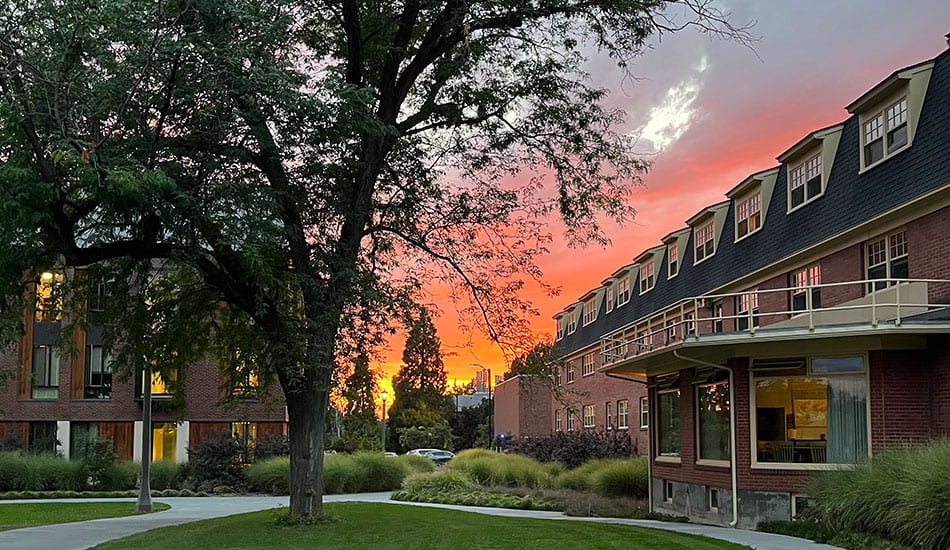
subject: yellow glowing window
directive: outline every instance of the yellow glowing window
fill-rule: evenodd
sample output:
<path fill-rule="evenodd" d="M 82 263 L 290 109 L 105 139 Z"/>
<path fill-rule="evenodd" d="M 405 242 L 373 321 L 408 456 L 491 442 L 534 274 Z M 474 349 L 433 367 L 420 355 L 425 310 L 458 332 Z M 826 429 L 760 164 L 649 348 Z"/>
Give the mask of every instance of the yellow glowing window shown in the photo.
<path fill-rule="evenodd" d="M 153 425 L 153 450 L 152 457 L 153 461 L 168 460 L 166 461 L 176 462 L 177 430 L 177 425 L 174 423 L 162 423 Z"/>
<path fill-rule="evenodd" d="M 39 322 L 55 322 L 61 320 L 62 306 L 60 297 L 56 291 L 56 287 L 62 283 L 62 275 L 49 272 L 45 272 L 40 275 L 36 288 L 36 297 L 35 320 Z"/>

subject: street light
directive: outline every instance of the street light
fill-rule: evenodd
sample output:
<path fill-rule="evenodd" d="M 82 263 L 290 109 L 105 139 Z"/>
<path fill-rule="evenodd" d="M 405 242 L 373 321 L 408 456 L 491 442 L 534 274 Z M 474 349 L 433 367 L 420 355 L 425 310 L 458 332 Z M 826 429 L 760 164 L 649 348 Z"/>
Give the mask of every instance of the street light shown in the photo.
<path fill-rule="evenodd" d="M 389 394 L 385 391 L 381 391 L 382 404 L 381 427 L 381 442 L 384 453 L 386 449 L 386 401 Z"/>

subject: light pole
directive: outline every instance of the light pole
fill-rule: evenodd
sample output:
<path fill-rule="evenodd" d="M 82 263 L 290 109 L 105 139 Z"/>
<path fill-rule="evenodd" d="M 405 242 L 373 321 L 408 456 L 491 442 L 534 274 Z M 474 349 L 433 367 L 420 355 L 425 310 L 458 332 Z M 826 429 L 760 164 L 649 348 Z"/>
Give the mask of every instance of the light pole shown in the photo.
<path fill-rule="evenodd" d="M 388 392 L 382 390 L 381 394 L 382 402 L 381 429 L 381 439 L 382 449 L 385 453 L 386 447 L 386 401 L 388 397 Z"/>
<path fill-rule="evenodd" d="M 151 401 L 151 364 L 146 360 L 143 376 L 143 415 L 141 475 L 140 489 L 135 508 L 136 512 L 153 512 L 153 507 L 150 494 L 150 464 L 152 457 Z"/>

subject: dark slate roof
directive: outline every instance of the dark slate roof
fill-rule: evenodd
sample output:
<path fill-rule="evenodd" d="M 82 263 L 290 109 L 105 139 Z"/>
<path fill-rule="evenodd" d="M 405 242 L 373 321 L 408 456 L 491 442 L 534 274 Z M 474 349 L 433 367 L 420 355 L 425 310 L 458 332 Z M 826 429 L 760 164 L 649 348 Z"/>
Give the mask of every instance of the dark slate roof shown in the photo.
<path fill-rule="evenodd" d="M 866 220 L 925 194 L 950 182 L 950 49 L 933 59 L 935 63 L 920 116 L 913 144 L 901 153 L 859 175 L 859 126 L 856 114 L 845 120 L 840 141 L 824 195 L 787 215 L 787 164 L 781 166 L 762 229 L 734 243 L 734 208 L 730 207 L 715 255 L 697 265 L 693 265 L 693 237 L 691 233 L 686 249 L 679 252 L 680 272 L 674 279 L 667 279 L 667 262 L 659 267 L 655 288 L 638 297 L 638 281 L 631 281 L 632 299 L 606 315 L 603 302 L 596 320 L 585 327 L 578 323 L 575 333 L 564 336 L 557 344 L 565 354 L 594 343 L 603 336 L 682 299 L 707 293 L 744 275 L 857 225 Z"/>

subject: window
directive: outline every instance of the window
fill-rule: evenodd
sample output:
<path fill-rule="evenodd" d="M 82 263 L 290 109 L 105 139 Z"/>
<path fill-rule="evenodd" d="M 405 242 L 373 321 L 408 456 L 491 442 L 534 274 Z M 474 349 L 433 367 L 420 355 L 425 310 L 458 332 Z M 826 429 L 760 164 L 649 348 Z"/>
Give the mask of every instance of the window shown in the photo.
<path fill-rule="evenodd" d="M 63 279 L 61 274 L 56 274 L 49 272 L 45 272 L 41 274 L 36 286 L 35 322 L 57 322 L 61 320 L 62 310 L 61 284 Z"/>
<path fill-rule="evenodd" d="M 70 422 L 69 441 L 69 459 L 75 460 L 84 458 L 98 438 L 98 423 L 94 422 L 75 422 Z"/>
<path fill-rule="evenodd" d="M 100 345 L 89 345 L 86 350 L 84 399 L 109 399 L 111 395 L 112 369 L 112 359 L 105 348 Z"/>
<path fill-rule="evenodd" d="M 761 195 L 757 192 L 748 198 L 737 203 L 735 212 L 736 216 L 736 241 L 758 230 L 761 226 Z"/>
<path fill-rule="evenodd" d="M 640 429 L 647 429 L 649 425 L 649 401 L 647 397 L 640 397 Z"/>
<path fill-rule="evenodd" d="M 721 372 L 716 372 L 710 377 L 713 381 L 700 384 L 696 386 L 698 437 L 698 459 L 724 461 L 730 459 L 730 406 L 728 381 Z"/>
<path fill-rule="evenodd" d="M 618 429 L 624 429 L 628 428 L 628 400 L 618 400 L 617 405 L 617 415 Z"/>
<path fill-rule="evenodd" d="M 802 512 L 809 507 L 810 503 L 810 497 L 803 495 L 793 495 L 791 501 L 792 508 L 791 513 L 791 517 L 794 519 Z"/>
<path fill-rule="evenodd" d="M 574 311 L 572 311 L 568 314 L 567 327 L 567 334 L 573 334 L 576 330 L 576 323 L 577 319 Z"/>
<path fill-rule="evenodd" d="M 685 322 L 684 327 L 684 338 L 688 335 L 695 333 L 695 326 L 693 320 L 695 315 L 691 312 L 684 315 Z"/>
<path fill-rule="evenodd" d="M 250 464 L 253 460 L 253 455 L 254 447 L 257 436 L 257 423 L 251 422 L 233 422 L 231 425 L 231 431 L 234 438 L 239 443 L 239 459 L 242 464 Z"/>
<path fill-rule="evenodd" d="M 27 449 L 31 454 L 50 453 L 55 453 L 58 442 L 57 435 L 57 423 L 54 421 L 36 421 L 34 422 L 29 422 Z"/>
<path fill-rule="evenodd" d="M 905 236 L 905 231 L 901 230 L 875 239 L 866 243 L 867 279 L 905 279 L 909 277 L 908 262 L 908 248 Z M 895 283 L 895 281 L 882 281 L 870 284 L 868 291 L 882 289 Z"/>
<path fill-rule="evenodd" d="M 612 402 L 608 401 L 605 404 L 605 425 L 608 430 L 613 429 L 612 408 Z"/>
<path fill-rule="evenodd" d="M 32 391 L 31 395 L 33 399 L 58 399 L 59 372 L 59 357 L 57 351 L 51 346 L 34 346 L 33 350 L 32 373 Z"/>
<path fill-rule="evenodd" d="M 751 316 L 751 327 L 758 327 L 758 315 L 759 311 L 758 298 L 758 292 L 757 289 L 740 295 L 735 298 L 736 304 L 737 317 L 736 322 L 737 330 L 748 330 L 750 327 L 750 314 Z"/>
<path fill-rule="evenodd" d="M 153 423 L 153 441 L 152 458 L 153 462 L 163 460 L 174 462 L 176 461 L 177 433 L 177 425 L 174 423 Z"/>
<path fill-rule="evenodd" d="M 574 375 L 573 364 L 568 363 L 565 368 L 566 372 L 566 383 L 570 384 L 574 382 Z"/>
<path fill-rule="evenodd" d="M 667 480 L 663 480 L 664 494 L 664 502 L 673 502 L 673 482 Z"/>
<path fill-rule="evenodd" d="M 572 432 L 575 428 L 575 421 L 574 414 L 572 414 L 570 410 L 566 410 L 567 420 L 567 431 Z"/>
<path fill-rule="evenodd" d="M 719 489 L 707 487 L 707 506 L 710 511 L 718 511 L 719 507 Z"/>
<path fill-rule="evenodd" d="M 675 277 L 678 273 L 678 247 L 675 243 L 668 246 L 668 278 Z"/>
<path fill-rule="evenodd" d="M 651 260 L 648 261 L 640 265 L 640 295 L 652 289 L 655 284 L 655 263 Z"/>
<path fill-rule="evenodd" d="M 560 368 L 556 366 L 552 368 L 552 373 L 553 383 L 554 387 L 559 387 L 561 384 L 560 372 Z"/>
<path fill-rule="evenodd" d="M 588 376 L 593 375 L 595 371 L 594 362 L 594 353 L 592 352 L 582 356 L 582 376 Z"/>
<path fill-rule="evenodd" d="M 793 277 L 792 286 L 794 286 L 791 299 L 791 311 L 803 311 L 807 310 L 807 295 L 810 288 L 811 296 L 811 307 L 816 309 L 821 307 L 820 290 L 817 286 L 821 284 L 821 273 L 819 265 L 814 265 L 800 270 L 793 273 Z"/>
<path fill-rule="evenodd" d="M 657 416 L 655 426 L 658 456 L 680 457 L 680 391 L 677 389 L 659 392 L 657 396 Z"/>
<path fill-rule="evenodd" d="M 169 398 L 173 395 L 170 386 L 177 378 L 173 373 L 169 373 L 170 379 L 163 378 L 161 372 L 151 372 L 151 379 L 150 390 L 152 398 L 165 399 Z M 141 398 L 145 395 L 143 390 L 146 373 L 142 372 L 136 384 L 137 397 Z"/>
<path fill-rule="evenodd" d="M 623 305 L 629 302 L 630 298 L 630 288 L 629 275 L 625 275 L 618 280 L 617 297 L 617 306 Z"/>
<path fill-rule="evenodd" d="M 677 337 L 677 326 L 679 323 L 677 319 L 669 319 L 666 324 L 666 343 L 670 344 L 676 341 Z"/>
<path fill-rule="evenodd" d="M 561 431 L 562 429 L 562 412 L 560 409 L 556 410 L 555 411 L 555 431 Z"/>
<path fill-rule="evenodd" d="M 253 398 L 257 397 L 257 392 L 259 388 L 259 378 L 257 373 L 251 370 L 243 370 L 240 374 L 241 378 L 234 386 L 232 389 L 232 395 L 247 398 Z"/>
<path fill-rule="evenodd" d="M 866 460 L 868 456 L 867 384 L 863 356 L 814 358 L 807 362 L 803 360 L 787 360 L 783 363 L 753 362 L 755 430 L 757 445 L 756 459 L 760 463 L 853 464 Z"/>
<path fill-rule="evenodd" d="M 597 309 L 596 298 L 592 298 L 584 302 L 583 307 L 583 325 L 586 326 L 593 322 L 597 317 Z"/>
<path fill-rule="evenodd" d="M 713 333 L 720 333 L 724 331 L 723 318 L 723 304 L 721 300 L 717 300 L 711 303 L 711 309 L 713 320 Z"/>
<path fill-rule="evenodd" d="M 556 321 L 556 338 L 559 340 L 564 337 L 565 329 L 565 325 L 566 325 L 564 317 L 559 317 Z"/>
<path fill-rule="evenodd" d="M 87 309 L 91 312 L 100 312 L 104 310 L 112 296 L 111 291 L 113 281 L 100 281 L 91 286 L 87 302 Z"/>
<path fill-rule="evenodd" d="M 907 100 L 905 96 L 894 103 L 864 119 L 862 137 L 864 166 L 868 167 L 884 159 L 898 151 L 908 144 L 907 115 Z"/>
<path fill-rule="evenodd" d="M 822 155 L 818 153 L 793 169 L 789 173 L 789 211 L 793 210 L 814 199 L 822 194 Z"/>
<path fill-rule="evenodd" d="M 714 254 L 714 222 L 708 223 L 695 229 L 695 253 L 694 264 L 702 261 Z"/>
<path fill-rule="evenodd" d="M 587 404 L 589 405 L 584 405 L 582 410 L 583 416 L 583 428 L 595 428 L 595 413 L 593 404 Z"/>
<path fill-rule="evenodd" d="M 612 311 L 614 307 L 614 292 L 613 285 L 608 285 L 606 288 L 606 297 L 605 302 L 606 312 L 608 313 Z"/>

